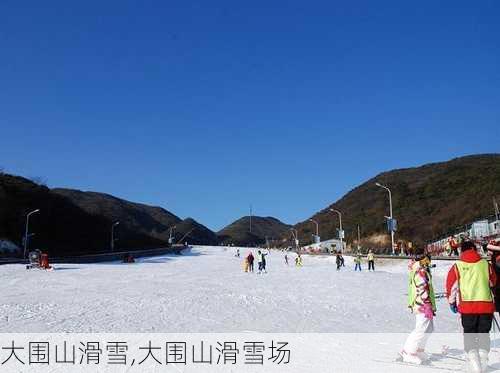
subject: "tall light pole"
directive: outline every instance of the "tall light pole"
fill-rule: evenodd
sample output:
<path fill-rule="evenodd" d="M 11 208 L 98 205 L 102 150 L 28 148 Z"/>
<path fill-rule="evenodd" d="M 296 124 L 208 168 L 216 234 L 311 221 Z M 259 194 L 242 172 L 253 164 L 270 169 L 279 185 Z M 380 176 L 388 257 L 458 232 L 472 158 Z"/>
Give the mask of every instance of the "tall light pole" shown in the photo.
<path fill-rule="evenodd" d="M 171 246 L 173 242 L 173 234 L 172 236 L 173 230 L 177 229 L 175 224 L 174 226 L 170 227 L 169 232 L 169 239 L 168 241 Z"/>
<path fill-rule="evenodd" d="M 308 219 L 316 225 L 316 237 L 318 237 L 319 237 L 319 224 L 316 220 L 312 219 Z M 319 239 L 316 238 L 315 240 L 315 241 Z"/>
<path fill-rule="evenodd" d="M 391 191 L 388 187 L 377 182 L 376 185 L 377 186 L 384 189 L 388 192 L 389 196 L 390 214 L 389 218 L 391 219 L 391 224 L 393 220 L 393 214 L 392 199 L 392 195 Z M 391 232 L 391 241 L 392 251 L 393 255 L 395 255 L 394 238 L 394 227 L 390 226 Z"/>
<path fill-rule="evenodd" d="M 334 209 L 330 209 L 330 211 L 338 214 L 339 218 L 339 235 L 341 246 L 341 253 L 343 253 L 344 246 L 343 243 L 343 238 L 342 219 L 342 213 L 338 210 Z"/>
<path fill-rule="evenodd" d="M 115 227 L 119 225 L 121 223 L 118 221 L 112 224 L 111 233 L 111 252 L 115 251 L 114 250 L 114 245 L 115 241 L 114 236 L 114 231 Z"/>
<path fill-rule="evenodd" d="M 24 242 L 24 254 L 23 258 L 26 258 L 28 246 L 28 240 L 29 224 L 29 220 L 30 216 L 41 211 L 40 210 L 39 208 L 28 213 L 26 217 L 25 233 Z"/>
<path fill-rule="evenodd" d="M 299 241 L 298 234 L 298 230 L 294 228 L 290 228 L 291 231 L 294 239 L 296 248 L 298 249 L 299 247 Z"/>

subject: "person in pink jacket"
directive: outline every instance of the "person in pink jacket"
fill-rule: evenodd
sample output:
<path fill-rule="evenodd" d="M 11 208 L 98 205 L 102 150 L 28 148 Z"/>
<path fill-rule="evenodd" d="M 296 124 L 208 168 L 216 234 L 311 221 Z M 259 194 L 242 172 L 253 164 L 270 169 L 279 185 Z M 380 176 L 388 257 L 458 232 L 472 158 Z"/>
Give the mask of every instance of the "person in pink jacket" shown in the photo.
<path fill-rule="evenodd" d="M 408 338 L 400 355 L 400 360 L 411 364 L 420 365 L 424 363 L 428 360 L 428 356 L 425 352 L 427 341 L 430 335 L 434 330 L 434 319 L 436 308 L 435 297 L 430 270 L 430 257 L 421 252 L 410 262 L 409 269 L 408 298 L 408 307 L 415 316 L 415 328 Z"/>

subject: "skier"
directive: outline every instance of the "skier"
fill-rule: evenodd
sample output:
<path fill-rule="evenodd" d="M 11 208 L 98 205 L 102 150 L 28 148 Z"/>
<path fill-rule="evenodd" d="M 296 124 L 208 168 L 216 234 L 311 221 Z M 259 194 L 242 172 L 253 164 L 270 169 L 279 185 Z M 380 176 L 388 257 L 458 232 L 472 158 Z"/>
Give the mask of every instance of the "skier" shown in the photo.
<path fill-rule="evenodd" d="M 338 272 L 341 268 L 342 264 L 342 260 L 340 251 L 339 250 L 336 254 L 336 260 L 337 270 Z"/>
<path fill-rule="evenodd" d="M 248 263 L 248 271 L 252 273 L 254 272 L 254 257 L 252 252 L 250 252 L 247 257 L 246 259 Z"/>
<path fill-rule="evenodd" d="M 285 257 L 284 257 L 286 265 L 289 265 L 288 259 L 288 255 L 286 254 L 285 253 Z"/>
<path fill-rule="evenodd" d="M 355 270 L 356 272 L 359 268 L 360 273 L 362 271 L 361 264 L 361 255 L 359 252 L 354 259 L 355 266 Z"/>
<path fill-rule="evenodd" d="M 372 250 L 369 250 L 367 257 L 368 263 L 368 268 L 369 272 L 371 270 L 375 271 L 374 258 L 374 254 Z"/>
<path fill-rule="evenodd" d="M 450 236 L 447 242 L 447 243 L 449 246 L 449 256 L 459 256 L 459 250 L 458 252 L 459 245 L 455 240 L 453 236 Z"/>
<path fill-rule="evenodd" d="M 239 258 L 240 258 L 240 249 L 237 249 L 236 255 L 235 256 Z"/>
<path fill-rule="evenodd" d="M 298 254 L 295 260 L 296 267 L 302 267 L 302 258 L 300 254 Z"/>
<path fill-rule="evenodd" d="M 415 316 L 416 324 L 414 331 L 408 337 L 401 354 L 401 359 L 405 362 L 411 364 L 420 365 L 429 359 L 425 351 L 426 344 L 430 335 L 434 330 L 433 320 L 435 315 L 436 309 L 435 295 L 432 281 L 432 277 L 429 271 L 430 263 L 430 258 L 420 250 L 410 262 L 409 267 L 408 298 L 408 307 Z"/>
<path fill-rule="evenodd" d="M 266 257 L 269 253 L 269 250 L 266 250 L 268 251 L 264 253 L 264 251 L 261 252 L 262 262 L 262 269 L 264 273 L 267 273 L 266 266 L 267 264 Z"/>
<path fill-rule="evenodd" d="M 467 355 L 468 369 L 472 372 L 487 372 L 491 344 L 489 333 L 491 329 L 495 310 L 495 304 L 491 289 L 496 286 L 496 275 L 491 265 L 479 255 L 473 242 L 465 240 L 461 245 L 461 255 L 459 260 L 453 265 L 448 274 L 446 284 L 447 296 L 451 311 L 455 313 L 460 313 L 464 332 L 464 349 Z"/>
<path fill-rule="evenodd" d="M 268 255 L 262 252 L 264 251 L 258 250 L 257 255 L 258 270 L 258 274 L 261 274 L 262 272 L 267 273 L 266 270 L 266 265 L 265 256 Z"/>

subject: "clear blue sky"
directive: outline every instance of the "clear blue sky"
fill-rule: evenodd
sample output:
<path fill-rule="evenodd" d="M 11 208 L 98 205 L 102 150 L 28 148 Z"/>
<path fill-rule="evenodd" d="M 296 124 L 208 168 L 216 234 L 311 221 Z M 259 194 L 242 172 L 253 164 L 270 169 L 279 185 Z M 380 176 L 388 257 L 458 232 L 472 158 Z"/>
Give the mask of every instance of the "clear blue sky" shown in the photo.
<path fill-rule="evenodd" d="M 275 216 L 290 224 L 305 219 L 380 171 L 438 161 L 466 154 L 500 152 L 500 1 L 244 1 L 5 1 L 0 1 L 0 166 L 10 173 L 47 179 L 48 185 L 106 192 L 126 199 L 163 206 L 183 218 L 191 216 L 215 230 L 248 213 L 248 205 L 253 202 L 255 214 Z"/>

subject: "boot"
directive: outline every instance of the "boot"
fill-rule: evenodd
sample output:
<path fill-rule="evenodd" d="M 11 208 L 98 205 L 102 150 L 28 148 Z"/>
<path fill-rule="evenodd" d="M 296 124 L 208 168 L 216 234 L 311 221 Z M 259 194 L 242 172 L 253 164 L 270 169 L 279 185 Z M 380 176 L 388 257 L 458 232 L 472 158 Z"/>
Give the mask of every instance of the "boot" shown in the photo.
<path fill-rule="evenodd" d="M 470 373 L 482 373 L 480 359 L 479 354 L 477 350 L 472 350 L 467 353 L 467 372 Z"/>
<path fill-rule="evenodd" d="M 426 353 L 424 349 L 418 349 L 417 354 L 417 355 L 424 363 L 429 361 L 430 359 L 430 355 Z"/>
<path fill-rule="evenodd" d="M 485 350 L 479 350 L 479 355 L 482 372 L 487 372 L 488 368 L 489 358 L 489 352 Z"/>
<path fill-rule="evenodd" d="M 401 354 L 402 361 L 409 364 L 418 365 L 422 365 L 423 363 L 422 359 L 417 355 L 419 354 L 410 354 L 403 351 Z"/>

